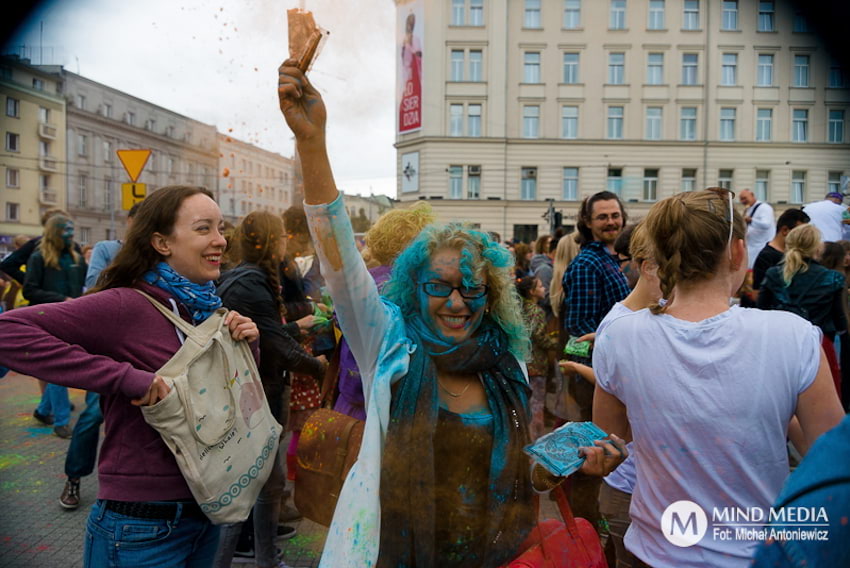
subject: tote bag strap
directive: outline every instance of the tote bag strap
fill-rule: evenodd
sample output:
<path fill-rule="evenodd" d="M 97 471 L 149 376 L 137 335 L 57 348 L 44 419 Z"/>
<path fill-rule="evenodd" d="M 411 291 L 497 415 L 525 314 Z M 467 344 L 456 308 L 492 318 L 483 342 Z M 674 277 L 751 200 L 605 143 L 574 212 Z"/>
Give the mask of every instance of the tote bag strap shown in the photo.
<path fill-rule="evenodd" d="M 205 344 L 218 330 L 221 325 L 221 321 L 218 317 L 223 317 L 226 311 L 219 315 L 218 311 L 209 318 L 197 326 L 190 324 L 167 308 L 154 298 L 142 290 L 133 289 L 143 296 L 179 330 L 186 336 L 191 338 L 201 344 Z"/>
<path fill-rule="evenodd" d="M 226 310 L 218 310 L 198 326 L 193 326 L 166 308 L 159 302 L 148 294 L 140 290 L 135 290 L 142 295 L 180 331 L 193 340 L 196 345 L 189 349 L 186 344 L 172 357 L 166 365 L 175 364 L 182 367 L 191 364 L 195 358 L 201 354 L 204 346 L 208 344 L 223 325 Z M 192 433 L 197 440 L 206 445 L 212 445 L 216 443 L 228 432 L 232 429 L 236 416 L 237 399 L 232 388 L 227 388 L 230 399 L 227 419 L 222 430 L 215 432 L 200 432 L 194 429 Z M 187 421 L 191 423 L 195 420 L 195 400 L 192 393 L 188 390 L 187 385 L 178 382 L 171 386 L 178 390 L 184 407 Z M 242 354 L 253 358 L 246 344 L 233 346 L 237 349 L 242 349 Z M 222 361 L 224 376 L 229 375 L 230 371 L 226 356 Z M 225 331 L 223 335 L 229 338 L 229 334 Z"/>

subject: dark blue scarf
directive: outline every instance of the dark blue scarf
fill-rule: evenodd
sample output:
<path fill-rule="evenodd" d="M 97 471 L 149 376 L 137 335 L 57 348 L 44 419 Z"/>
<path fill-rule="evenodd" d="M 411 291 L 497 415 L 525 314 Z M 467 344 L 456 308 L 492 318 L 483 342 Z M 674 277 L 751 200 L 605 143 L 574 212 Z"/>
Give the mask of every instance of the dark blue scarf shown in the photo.
<path fill-rule="evenodd" d="M 516 358 L 509 352 L 507 335 L 486 316 L 475 336 L 459 344 L 449 344 L 437 336 L 417 314 L 406 322 L 406 333 L 418 347 L 411 356 L 408 372 L 399 382 L 393 394 L 389 424 L 382 464 L 380 495 L 382 507 L 378 567 L 403 567 L 429 568 L 439 566 L 435 553 L 435 519 L 434 437 L 439 408 L 437 368 L 450 372 L 481 375 L 493 421 L 493 440 L 488 488 L 486 549 L 478 555 L 482 566 L 498 566 L 512 558 L 532 527 L 535 513 L 529 473 L 529 462 L 522 449 L 528 442 L 528 402 L 529 388 Z"/>
<path fill-rule="evenodd" d="M 211 281 L 204 284 L 197 284 L 190 281 L 178 273 L 169 265 L 165 262 L 159 262 L 153 269 L 142 276 L 143 280 L 168 292 L 173 296 L 190 311 L 195 326 L 205 320 L 218 308 L 222 306 L 221 300 L 216 294 L 215 284 Z"/>

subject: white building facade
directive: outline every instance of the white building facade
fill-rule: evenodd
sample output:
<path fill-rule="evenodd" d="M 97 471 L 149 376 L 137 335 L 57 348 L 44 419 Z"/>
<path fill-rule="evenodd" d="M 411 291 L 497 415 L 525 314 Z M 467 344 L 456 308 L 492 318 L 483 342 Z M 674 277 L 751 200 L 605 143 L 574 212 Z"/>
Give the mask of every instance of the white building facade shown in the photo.
<path fill-rule="evenodd" d="M 780 210 L 823 198 L 825 192 L 839 190 L 841 177 L 850 173 L 850 84 L 847 72 L 829 54 L 790 3 L 750 0 L 728 1 L 686 0 L 397 0 L 400 30 L 413 12 L 417 16 L 413 34 L 421 33 L 421 129 L 400 129 L 396 139 L 400 200 L 429 199 L 442 220 L 465 220 L 506 237 L 530 240 L 550 229 L 544 216 L 551 201 L 566 225 L 573 225 L 580 199 L 606 188 L 620 194 L 633 218 L 643 216 L 654 201 L 680 192 L 718 184 L 736 190 L 748 188 Z M 399 104 L 410 106 L 400 93 Z"/>

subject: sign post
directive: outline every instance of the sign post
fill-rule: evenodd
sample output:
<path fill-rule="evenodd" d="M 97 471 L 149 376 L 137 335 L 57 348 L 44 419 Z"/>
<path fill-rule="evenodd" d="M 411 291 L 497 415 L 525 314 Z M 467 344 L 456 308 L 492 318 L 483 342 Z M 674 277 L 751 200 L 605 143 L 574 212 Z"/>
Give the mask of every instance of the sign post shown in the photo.
<path fill-rule="evenodd" d="M 146 184 L 136 183 L 151 154 L 151 149 L 136 150 L 136 149 L 116 150 L 116 152 L 131 181 L 132 182 L 122 184 L 122 210 L 128 210 L 135 204 L 142 201 L 146 196 Z"/>

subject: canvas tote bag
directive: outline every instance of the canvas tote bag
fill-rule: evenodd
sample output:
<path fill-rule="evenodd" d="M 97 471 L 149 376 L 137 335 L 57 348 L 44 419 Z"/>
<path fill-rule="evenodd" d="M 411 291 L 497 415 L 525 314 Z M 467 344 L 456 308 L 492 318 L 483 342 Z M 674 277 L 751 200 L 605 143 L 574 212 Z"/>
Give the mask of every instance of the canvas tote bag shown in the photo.
<path fill-rule="evenodd" d="M 138 290 L 185 336 L 184 344 L 167 363 L 157 371 L 172 389 L 167 396 L 154 405 L 140 407 L 146 422 L 159 432 L 165 443 L 172 452 L 189 487 L 202 510 L 214 524 L 236 523 L 246 519 L 270 473 L 277 453 L 282 427 L 277 423 L 269 409 L 255 362 L 247 341 L 234 341 L 224 321 L 228 310 L 220 308 L 198 326 L 191 325 L 150 296 Z"/>

